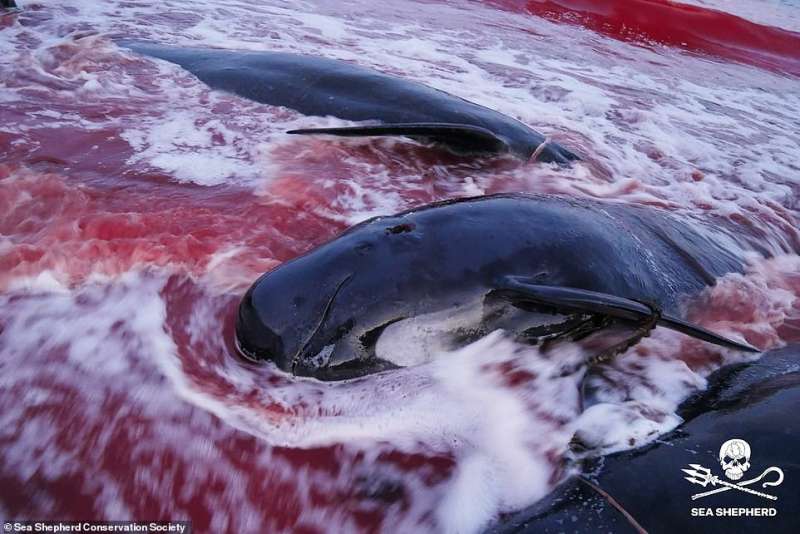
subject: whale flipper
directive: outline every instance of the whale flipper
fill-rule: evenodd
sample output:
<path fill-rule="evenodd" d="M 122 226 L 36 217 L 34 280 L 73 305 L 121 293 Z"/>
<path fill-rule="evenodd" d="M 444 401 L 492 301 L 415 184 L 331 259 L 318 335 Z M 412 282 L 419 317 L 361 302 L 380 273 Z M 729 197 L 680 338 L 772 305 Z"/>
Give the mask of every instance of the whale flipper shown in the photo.
<path fill-rule="evenodd" d="M 347 137 L 380 136 L 398 136 L 427 139 L 450 147 L 457 151 L 495 153 L 510 152 L 510 147 L 506 142 L 486 128 L 464 124 L 438 123 L 400 123 L 398 124 L 385 124 L 344 127 L 299 129 L 287 131 L 288 134 L 314 135 L 331 135 Z"/>
<path fill-rule="evenodd" d="M 565 287 L 541 285 L 532 283 L 523 277 L 509 276 L 504 279 L 498 290 L 512 292 L 513 298 L 557 309 L 561 311 L 570 311 L 604 315 L 625 321 L 640 323 L 653 315 L 653 308 L 641 302 L 604 293 Z M 735 341 L 714 333 L 704 328 L 668 314 L 660 314 L 657 324 L 713 344 L 747 352 L 760 352 L 759 350 L 745 343 Z"/>
<path fill-rule="evenodd" d="M 507 153 L 524 160 L 569 165 L 571 161 L 581 160 L 579 156 L 519 121 L 496 111 L 422 84 L 339 60 L 281 52 L 228 50 L 215 48 L 183 48 L 140 41 L 120 39 L 115 41 L 117 45 L 140 54 L 172 62 L 186 69 L 211 88 L 228 92 L 264 104 L 289 108 L 308 116 L 326 117 L 331 116 L 365 125 L 352 127 L 299 129 L 288 132 L 294 134 L 324 134 L 344 136 L 401 136 L 426 139 L 444 146 L 457 153 Z"/>

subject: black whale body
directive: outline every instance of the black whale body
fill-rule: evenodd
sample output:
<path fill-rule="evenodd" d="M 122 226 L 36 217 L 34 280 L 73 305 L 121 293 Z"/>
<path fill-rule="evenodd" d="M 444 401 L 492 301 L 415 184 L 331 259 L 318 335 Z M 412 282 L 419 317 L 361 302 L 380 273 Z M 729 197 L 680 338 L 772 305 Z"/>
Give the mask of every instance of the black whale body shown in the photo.
<path fill-rule="evenodd" d="M 800 426 L 797 422 L 797 408 L 800 403 L 800 344 L 767 352 L 756 362 L 722 368 L 710 377 L 708 389 L 686 401 L 677 412 L 686 422 L 651 445 L 603 458 L 599 474 L 592 477 L 592 482 L 613 498 L 649 534 L 683 532 L 700 532 L 712 534 L 728 534 L 732 532 L 761 532 L 792 533 L 798 531 L 799 522 L 796 513 L 800 508 L 800 491 L 796 490 L 800 479 Z M 490 530 L 493 534 L 531 534 L 612 532 L 617 533 L 637 532 L 629 520 L 603 496 L 579 479 L 573 478 L 565 482 L 546 498 L 527 509 L 511 516 Z M 756 478 L 773 466 L 783 470 L 784 480 L 779 486 L 762 485 L 779 479 L 774 471 L 746 487 L 777 497 L 775 501 L 735 490 L 693 499 L 692 495 L 718 488 L 693 484 L 684 479 L 690 463 L 700 465 L 727 482 L 718 459 L 721 445 L 730 438 L 744 439 L 751 447 L 750 467 L 739 482 Z M 775 516 L 692 516 L 691 508 L 712 509 L 713 514 L 717 508 L 775 508 Z"/>
<path fill-rule="evenodd" d="M 625 298 L 655 303 L 665 314 L 660 324 L 712 342 L 746 350 L 756 350 L 680 321 L 680 298 L 698 292 L 724 273 L 740 270 L 740 262 L 719 243 L 728 239 L 720 233 L 682 222 L 658 210 L 611 203 L 555 197 L 506 194 L 440 202 L 395 215 L 371 219 L 349 229 L 335 239 L 261 276 L 245 294 L 239 306 L 236 331 L 240 351 L 253 360 L 271 359 L 282 369 L 327 380 L 348 378 L 392 367 L 374 355 L 374 343 L 386 326 L 403 319 L 453 309 L 496 295 L 524 309 L 528 306 L 604 314 L 620 319 L 636 321 L 650 310 Z"/>
<path fill-rule="evenodd" d="M 525 159 L 533 155 L 545 140 L 544 136 L 518 121 L 495 111 L 421 84 L 341 61 L 312 56 L 278 52 L 235 51 L 218 49 L 184 48 L 131 41 L 118 41 L 120 45 L 141 54 L 162 59 L 180 65 L 214 89 L 224 90 L 264 104 L 287 107 L 311 116 L 332 116 L 353 121 L 370 121 L 378 123 L 365 126 L 296 130 L 289 133 L 328 134 L 344 136 L 394 135 L 422 138 L 439 142 L 460 152 L 508 152 Z M 548 142 L 536 155 L 538 161 L 566 163 L 579 157 L 556 143 Z"/>

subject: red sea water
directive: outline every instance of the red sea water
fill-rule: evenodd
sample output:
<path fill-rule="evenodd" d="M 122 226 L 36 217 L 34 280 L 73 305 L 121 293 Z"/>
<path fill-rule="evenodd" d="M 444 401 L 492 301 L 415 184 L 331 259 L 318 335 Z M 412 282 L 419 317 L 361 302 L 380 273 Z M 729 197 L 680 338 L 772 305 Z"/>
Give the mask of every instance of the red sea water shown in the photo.
<path fill-rule="evenodd" d="M 24 10 L 0 18 L 0 516 L 21 519 L 187 519 L 198 532 L 444 531 L 473 532 L 545 495 L 570 470 L 568 441 L 576 431 L 595 438 L 598 454 L 647 443 L 680 423 L 674 408 L 719 366 L 744 357 L 660 330 L 614 363 L 618 385 L 630 393 L 580 414 L 575 379 L 557 376 L 553 362 L 497 333 L 417 367 L 337 385 L 291 378 L 271 367 L 250 365 L 232 355 L 232 318 L 239 296 L 259 274 L 336 235 L 352 223 L 440 199 L 505 191 L 525 191 L 607 199 L 668 209 L 682 217 L 733 224 L 761 245 L 761 254 L 741 251 L 749 266 L 743 275 L 729 275 L 687 305 L 693 319 L 721 333 L 746 339 L 764 349 L 800 340 L 800 114 L 800 8 L 778 0 L 698 1 L 687 7 L 662 0 L 488 2 L 403 0 L 392 2 L 122 1 L 24 2 Z M 217 93 L 174 65 L 138 57 L 112 44 L 120 36 L 180 45 L 291 51 L 351 61 L 431 85 L 518 118 L 586 157 L 571 169 L 499 159 L 460 159 L 410 141 L 394 139 L 335 140 L 286 136 L 286 129 L 334 122 Z M 415 350 L 401 337 L 387 340 L 396 351 Z M 578 348 L 565 346 L 560 359 L 581 358 Z"/>

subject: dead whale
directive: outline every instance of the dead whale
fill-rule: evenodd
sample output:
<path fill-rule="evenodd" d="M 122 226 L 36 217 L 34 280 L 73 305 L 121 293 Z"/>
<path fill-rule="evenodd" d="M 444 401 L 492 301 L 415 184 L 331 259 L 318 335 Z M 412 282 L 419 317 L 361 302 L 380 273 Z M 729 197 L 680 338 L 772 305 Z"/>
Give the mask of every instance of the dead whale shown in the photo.
<path fill-rule="evenodd" d="M 376 342 L 386 328 L 399 321 L 438 313 L 455 314 L 459 310 L 477 310 L 453 338 L 473 339 L 500 327 L 526 338 L 579 337 L 618 321 L 643 328 L 642 335 L 658 324 L 712 343 L 740 350 L 757 351 L 753 347 L 715 334 L 681 319 L 681 297 L 698 292 L 722 274 L 740 269 L 740 261 L 720 245 L 726 237 L 710 229 L 685 223 L 658 210 L 620 204 L 546 196 L 504 194 L 440 202 L 358 224 L 331 241 L 261 276 L 243 296 L 238 310 L 236 337 L 240 352 L 253 361 L 270 360 L 285 371 L 326 380 L 346 379 L 391 368 L 396 365 L 375 355 Z M 564 321 L 546 324 L 525 322 L 538 317 L 540 312 L 557 313 Z"/>
<path fill-rule="evenodd" d="M 192 73 L 212 88 L 230 92 L 265 104 L 290 108 L 310 116 L 334 116 L 342 119 L 370 123 L 351 127 L 301 129 L 287 132 L 293 134 L 325 134 L 341 136 L 405 136 L 439 143 L 459 153 L 510 153 L 520 158 L 564 164 L 579 158 L 572 152 L 518 121 L 495 111 L 419 83 L 358 66 L 347 62 L 318 57 L 278 52 L 259 52 L 216 49 L 183 48 L 143 42 L 118 41 L 119 45 L 141 54 L 176 63 Z"/>
<path fill-rule="evenodd" d="M 731 532 L 796 532 L 800 495 L 795 486 L 800 478 L 800 427 L 797 423 L 796 408 L 800 402 L 800 344 L 766 352 L 757 362 L 724 367 L 709 377 L 708 389 L 687 400 L 677 412 L 686 421 L 679 427 L 648 446 L 598 459 L 596 466 L 586 466 L 593 474 L 570 478 L 543 500 L 490 529 L 493 534 L 584 532 L 647 532 L 652 533 L 697 532 L 725 534 Z"/>

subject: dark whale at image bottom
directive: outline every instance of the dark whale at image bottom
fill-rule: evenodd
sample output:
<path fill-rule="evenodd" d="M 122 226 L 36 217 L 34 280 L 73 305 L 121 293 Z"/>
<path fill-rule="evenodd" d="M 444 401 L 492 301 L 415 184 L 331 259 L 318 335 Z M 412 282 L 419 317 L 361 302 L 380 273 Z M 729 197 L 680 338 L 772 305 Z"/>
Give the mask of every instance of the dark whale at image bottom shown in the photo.
<path fill-rule="evenodd" d="M 800 398 L 800 345 L 791 345 L 765 354 L 756 362 L 726 366 L 710 375 L 708 388 L 685 401 L 677 412 L 685 421 L 678 428 L 646 446 L 595 460 L 596 466 L 585 468 L 592 473 L 574 477 L 564 482 L 552 493 L 528 509 L 512 515 L 489 531 L 494 534 L 586 532 L 648 532 L 652 534 L 683 532 L 718 534 L 745 532 L 797 533 L 800 528 L 800 428 L 797 415 Z"/>
<path fill-rule="evenodd" d="M 472 309 L 469 319 L 446 342 L 454 348 L 500 328 L 527 342 L 583 337 L 613 325 L 627 325 L 637 330 L 629 339 L 599 355 L 602 360 L 626 349 L 658 325 L 732 349 L 758 352 L 748 344 L 729 339 L 687 322 L 681 315 L 681 303 L 727 273 L 741 271 L 741 262 L 722 245 L 733 239 L 720 230 L 683 220 L 657 209 L 597 201 L 516 194 L 504 194 L 440 202 L 358 224 L 327 243 L 262 275 L 241 298 L 236 324 L 237 347 L 250 361 L 270 360 L 284 371 L 325 380 L 347 379 L 395 368 L 397 364 L 376 354 L 377 339 L 394 323 L 441 313 L 455 314 Z"/>

